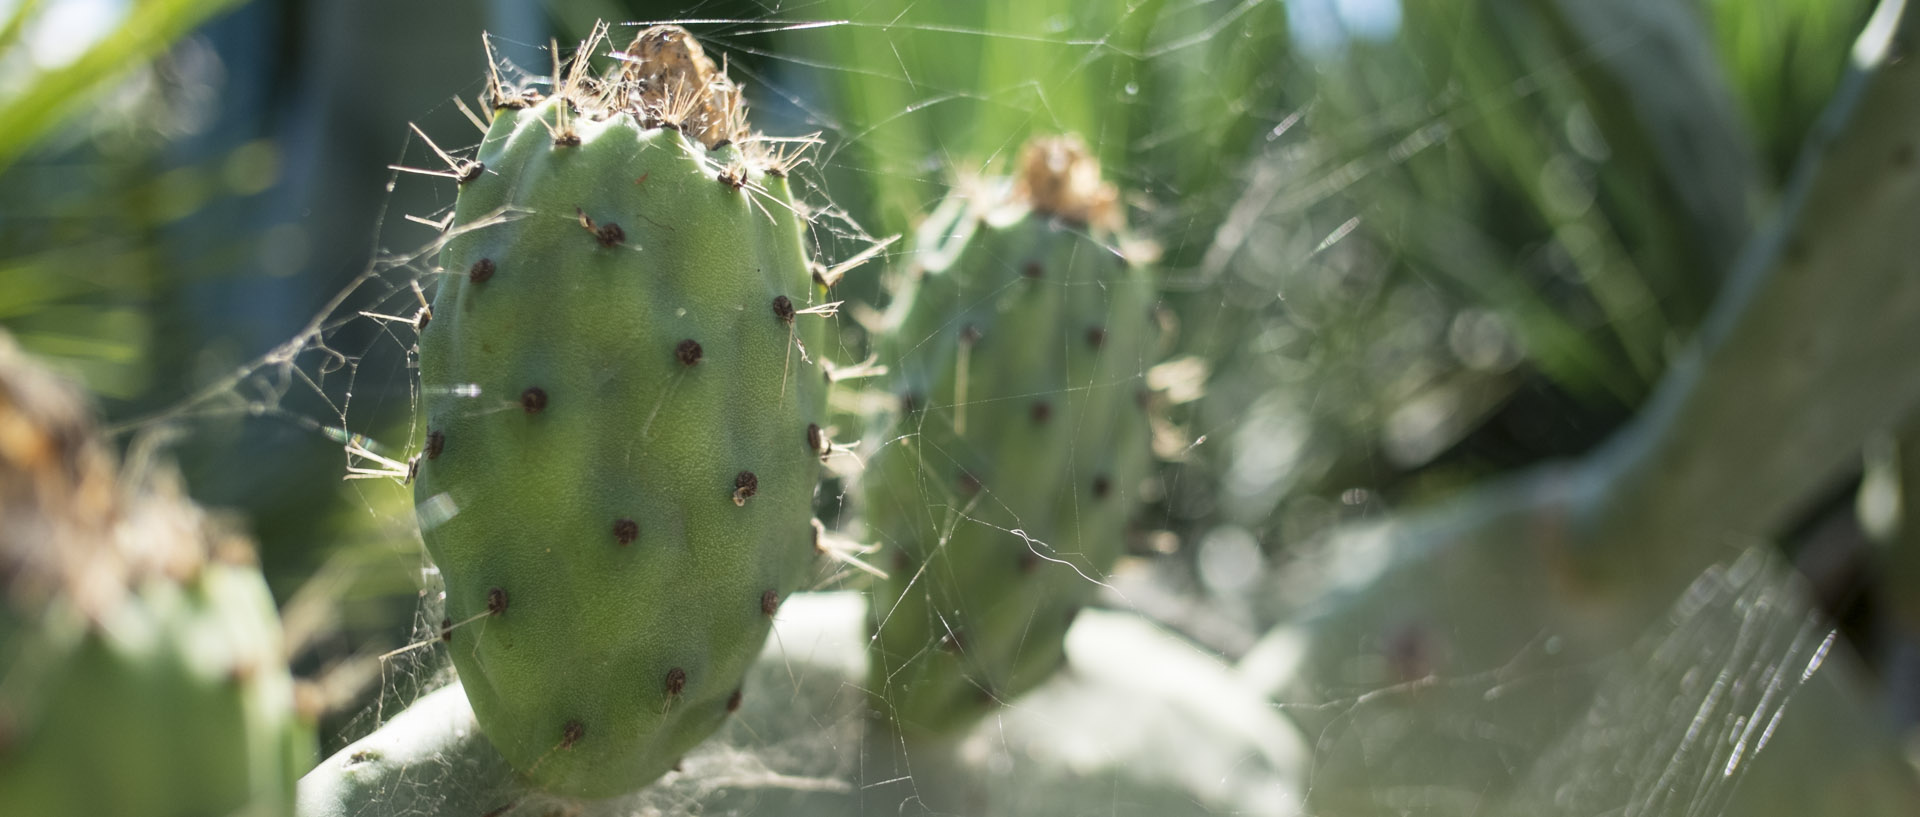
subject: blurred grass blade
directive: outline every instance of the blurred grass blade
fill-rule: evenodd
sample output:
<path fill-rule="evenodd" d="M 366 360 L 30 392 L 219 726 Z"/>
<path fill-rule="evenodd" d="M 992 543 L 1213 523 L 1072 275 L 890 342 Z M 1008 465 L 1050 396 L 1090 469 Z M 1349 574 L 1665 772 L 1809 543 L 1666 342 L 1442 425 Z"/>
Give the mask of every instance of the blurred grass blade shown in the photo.
<path fill-rule="evenodd" d="M 42 0 L 21 0 L 5 23 L 0 26 L 0 53 L 6 52 L 18 40 L 26 22 L 40 6 Z"/>
<path fill-rule="evenodd" d="M 1720 57 L 1754 132 L 1754 140 L 1772 182 L 1777 184 L 1789 174 L 1805 137 L 1846 70 L 1848 49 L 1873 9 L 1872 0 L 1711 0 L 1702 4 L 1713 26 Z"/>
<path fill-rule="evenodd" d="M 1758 164 L 1730 88 L 1714 53 L 1712 39 L 1694 5 L 1663 0 L 1532 0 L 1575 61 L 1577 75 L 1609 144 L 1651 157 L 1678 216 L 1691 226 L 1688 253 L 1708 277 L 1722 275 L 1730 268 L 1750 230 L 1750 210 L 1758 202 Z"/>
<path fill-rule="evenodd" d="M 68 64 L 31 78 L 19 95 L 0 101 L 0 119 L 8 125 L 0 131 L 0 171 L 6 168 L 109 83 L 160 52 L 214 14 L 234 5 L 237 0 L 149 0 L 133 5 L 118 27 Z M 25 12 L 8 21 L 6 33 L 16 35 L 17 28 L 25 24 Z M 32 11 L 33 1 L 22 5 L 23 12 Z"/>

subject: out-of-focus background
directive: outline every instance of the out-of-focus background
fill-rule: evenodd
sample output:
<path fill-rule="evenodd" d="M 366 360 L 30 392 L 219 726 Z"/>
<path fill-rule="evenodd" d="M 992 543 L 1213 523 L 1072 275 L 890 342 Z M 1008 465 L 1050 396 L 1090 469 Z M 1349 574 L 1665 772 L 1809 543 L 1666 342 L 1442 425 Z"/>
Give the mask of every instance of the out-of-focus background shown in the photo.
<path fill-rule="evenodd" d="M 391 166 L 437 167 L 425 136 L 454 151 L 479 139 L 456 99 L 475 107 L 493 55 L 540 74 L 598 21 L 683 21 L 729 62 L 765 132 L 821 135 L 802 174 L 823 254 L 845 258 L 874 237 L 908 232 L 958 174 L 1004 166 L 1029 133 L 1081 131 L 1126 191 L 1134 230 L 1162 245 L 1167 361 L 1146 373 L 1165 418 L 1155 438 L 1160 462 L 1125 575 L 1130 598 L 1222 656 L 1237 657 L 1298 609 L 1273 578 L 1340 525 L 1433 505 L 1533 465 L 1587 454 L 1632 417 L 1696 331 L 1758 219 L 1772 208 L 1874 5 L 1866 0 L 1675 0 L 1614 4 L 1637 12 L 1596 33 L 1549 0 L 1204 0 L 920 2 L 828 0 L 802 5 L 749 2 L 315 0 L 0 0 L 0 326 L 96 392 L 120 440 L 164 432 L 200 501 L 245 514 L 278 597 L 323 596 L 330 612 L 300 669 L 320 676 L 410 641 L 421 563 L 407 489 L 394 479 L 348 480 L 353 444 L 403 463 L 412 447 L 411 289 L 436 217 L 452 202 L 452 187 Z M 1802 508 L 1777 542 L 1878 681 L 1876 710 L 1903 735 L 1920 716 L 1913 654 L 1920 637 L 1886 556 L 1900 539 L 1899 428 L 1890 428 Z M 353 736 L 347 724 L 381 684 L 344 682 L 327 749 Z M 883 308 L 892 271 L 851 276 L 840 292 L 855 304 Z M 842 352 L 866 348 L 858 322 L 845 320 Z M 1676 160 L 1675 139 L 1716 149 Z"/>

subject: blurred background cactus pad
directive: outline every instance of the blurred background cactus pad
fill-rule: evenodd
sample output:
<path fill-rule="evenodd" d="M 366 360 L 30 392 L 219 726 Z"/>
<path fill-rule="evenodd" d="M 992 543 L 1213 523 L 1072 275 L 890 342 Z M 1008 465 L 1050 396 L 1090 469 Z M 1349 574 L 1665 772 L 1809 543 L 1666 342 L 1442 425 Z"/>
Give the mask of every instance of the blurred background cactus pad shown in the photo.
<path fill-rule="evenodd" d="M 0 571 L 7 603 L 0 611 L 0 738 L 0 804 L 9 814 L 290 815 L 294 782 L 315 760 L 310 725 L 297 715 L 281 625 L 248 541 L 186 499 L 168 467 L 144 458 L 121 469 L 97 437 L 92 408 L 74 387 L 42 369 L 0 333 Z"/>

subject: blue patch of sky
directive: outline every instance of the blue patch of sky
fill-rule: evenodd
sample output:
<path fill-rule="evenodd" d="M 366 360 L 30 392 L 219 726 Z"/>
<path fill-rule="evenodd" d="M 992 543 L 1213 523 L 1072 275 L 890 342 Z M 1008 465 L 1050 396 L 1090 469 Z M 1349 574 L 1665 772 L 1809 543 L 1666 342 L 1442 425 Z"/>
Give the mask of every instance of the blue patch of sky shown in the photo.
<path fill-rule="evenodd" d="M 1292 36 L 1299 48 L 1311 57 L 1327 57 L 1339 55 L 1351 41 L 1384 41 L 1397 35 L 1401 22 L 1401 0 L 1288 0 L 1285 5 Z"/>

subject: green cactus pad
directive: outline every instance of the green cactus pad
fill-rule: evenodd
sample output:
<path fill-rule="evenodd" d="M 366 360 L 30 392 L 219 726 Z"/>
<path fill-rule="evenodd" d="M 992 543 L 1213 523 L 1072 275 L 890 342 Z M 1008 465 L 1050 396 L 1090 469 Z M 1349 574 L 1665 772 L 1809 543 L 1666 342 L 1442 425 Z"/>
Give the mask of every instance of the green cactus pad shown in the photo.
<path fill-rule="evenodd" d="M 878 540 L 895 552 L 887 579 L 874 589 L 877 636 L 872 685 L 886 713 L 907 733 L 948 734 L 1042 681 L 1064 662 L 1062 642 L 1075 612 L 1092 597 L 1123 549 L 1123 536 L 1150 459 L 1145 377 L 1154 345 L 1155 288 L 1139 251 L 1120 250 L 1116 198 L 1076 139 L 1053 139 L 1030 145 L 1021 177 L 956 193 L 921 227 L 910 286 L 889 314 L 881 358 L 892 368 L 901 409 L 899 422 L 862 477 L 868 523 Z"/>
<path fill-rule="evenodd" d="M 205 815 L 290 815 L 295 781 L 313 759 L 312 733 L 294 714 L 294 691 L 273 601 L 245 543 L 204 517 L 165 472 L 118 474 L 112 459 L 94 439 L 85 403 L 77 394 L 34 368 L 0 334 L 0 592 L 0 814 L 51 817 L 198 817 Z"/>
<path fill-rule="evenodd" d="M 822 304 L 782 165 L 745 131 L 736 91 L 680 28 L 643 31 L 614 71 L 589 79 L 578 66 L 549 99 L 501 93 L 494 121 L 462 178 L 436 299 L 418 345 L 426 437 L 417 466 L 416 498 L 426 545 L 445 580 L 446 643 L 479 721 L 496 748 L 533 784 L 558 793 L 595 798 L 637 789 L 665 772 L 739 706 L 742 677 L 762 645 L 780 600 L 800 587 L 815 553 L 810 506 L 820 474 L 827 385 L 820 356 L 827 322 L 803 311 Z"/>

